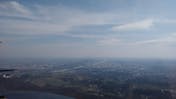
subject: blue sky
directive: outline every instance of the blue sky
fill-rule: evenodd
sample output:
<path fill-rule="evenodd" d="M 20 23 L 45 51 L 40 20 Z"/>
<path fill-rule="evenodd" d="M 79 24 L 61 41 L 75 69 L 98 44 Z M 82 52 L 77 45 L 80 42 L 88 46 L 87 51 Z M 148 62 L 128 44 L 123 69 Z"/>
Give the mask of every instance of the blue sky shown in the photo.
<path fill-rule="evenodd" d="M 176 21 L 175 6 L 176 0 L 0 0 L 0 40 L 4 42 L 0 46 L 0 58 L 10 58 L 8 57 L 19 58 L 31 57 L 33 58 L 44 57 L 48 58 L 67 57 L 102 57 L 125 58 L 160 58 L 171 59 L 176 58 L 175 49 L 176 51 Z"/>

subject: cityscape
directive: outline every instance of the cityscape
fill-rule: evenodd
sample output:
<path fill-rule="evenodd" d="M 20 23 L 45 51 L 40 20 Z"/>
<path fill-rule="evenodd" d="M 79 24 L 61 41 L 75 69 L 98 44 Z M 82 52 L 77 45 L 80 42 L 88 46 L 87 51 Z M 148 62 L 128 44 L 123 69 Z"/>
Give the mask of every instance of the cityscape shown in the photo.
<path fill-rule="evenodd" d="M 36 63 L 32 61 L 30 62 L 27 61 L 25 64 L 24 60 L 22 65 L 17 62 L 1 62 L 1 68 L 13 68 L 15 71 L 10 71 L 5 75 L 2 73 L 0 81 L 1 91 L 38 91 L 52 93 L 71 97 L 75 99 L 175 99 L 175 95 L 176 85 L 175 87 L 176 80 L 173 79 L 176 77 L 175 72 L 176 66 L 175 68 L 176 61 L 147 60 L 126 60 L 120 59 L 122 60 L 110 59 L 68 59 L 48 60 L 37 60 Z"/>

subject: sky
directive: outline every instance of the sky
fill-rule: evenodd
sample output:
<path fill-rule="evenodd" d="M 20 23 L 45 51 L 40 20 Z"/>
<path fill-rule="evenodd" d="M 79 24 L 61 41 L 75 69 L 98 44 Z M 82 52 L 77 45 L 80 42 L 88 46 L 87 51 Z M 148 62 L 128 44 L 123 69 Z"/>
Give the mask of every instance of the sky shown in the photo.
<path fill-rule="evenodd" d="M 59 58 L 66 57 L 70 58 L 75 57 L 99 57 L 122 58 L 153 58 L 176 59 L 175 49 L 176 51 L 176 14 L 175 12 L 176 8 L 175 3 L 176 5 L 176 0 L 0 0 L 0 58 Z"/>

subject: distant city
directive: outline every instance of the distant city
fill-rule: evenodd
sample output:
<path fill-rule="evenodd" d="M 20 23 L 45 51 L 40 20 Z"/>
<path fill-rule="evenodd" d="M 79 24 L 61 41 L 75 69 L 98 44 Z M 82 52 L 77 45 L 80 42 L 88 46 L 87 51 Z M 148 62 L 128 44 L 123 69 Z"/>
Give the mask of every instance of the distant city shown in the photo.
<path fill-rule="evenodd" d="M 51 93 L 60 95 L 67 96 L 77 99 L 175 99 L 176 85 L 175 87 L 176 79 L 175 81 L 176 73 L 175 75 L 176 66 L 175 68 L 176 61 L 146 60 L 127 60 L 105 59 L 57 59 L 53 60 L 39 60 L 31 61 L 27 60 L 22 63 L 19 61 L 5 61 L 1 62 L 1 68 L 11 69 L 15 69 L 15 71 L 10 71 L 6 73 L 1 73 L 0 80 L 0 92 L 19 91 L 34 91 Z"/>

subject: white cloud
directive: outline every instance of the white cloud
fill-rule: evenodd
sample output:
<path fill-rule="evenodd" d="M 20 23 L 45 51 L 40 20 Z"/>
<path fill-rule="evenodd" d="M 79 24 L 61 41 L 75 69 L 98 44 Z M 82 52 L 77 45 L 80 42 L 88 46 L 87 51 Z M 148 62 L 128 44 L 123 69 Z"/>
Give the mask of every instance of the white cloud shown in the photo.
<path fill-rule="evenodd" d="M 22 17 L 32 19 L 33 21 L 20 20 L 20 18 L 11 20 L 12 19 L 0 19 L 0 27 L 1 31 L 5 33 L 16 34 L 21 34 L 25 35 L 25 34 L 29 35 L 47 34 L 62 34 L 66 32 L 70 31 L 75 28 L 78 27 L 86 25 L 102 25 L 111 23 L 113 19 L 117 17 L 118 16 L 110 13 L 98 13 L 86 12 L 79 9 L 76 9 L 63 6 L 59 5 L 57 6 L 35 5 L 33 9 L 35 9 L 36 10 L 31 10 L 25 6 L 15 1 L 8 1 L 6 2 L 2 2 L 0 5 L 0 16 L 1 16 Z"/>
<path fill-rule="evenodd" d="M 31 21 L 17 20 L 11 20 L 9 21 L 5 20 L 3 21 L 4 20 L 0 21 L 0 24 L 4 24 L 0 26 L 1 31 L 5 32 L 3 33 L 15 34 L 30 35 L 34 35 L 49 34 L 61 34 L 66 31 L 68 31 L 71 27 L 71 25 L 54 24 L 53 23 L 41 22 L 35 21 L 37 22 L 32 21 L 31 23 Z"/>
<path fill-rule="evenodd" d="M 100 40 L 99 40 L 96 42 L 100 45 L 106 45 L 104 46 L 108 45 L 112 45 L 112 46 L 121 44 L 122 43 L 120 39 L 114 38 L 105 38 Z"/>
<path fill-rule="evenodd" d="M 176 33 L 172 33 L 171 35 L 164 37 L 162 37 L 154 39 L 147 40 L 141 41 L 136 42 L 135 44 L 140 45 L 147 45 L 145 44 L 149 45 L 153 45 L 151 46 L 156 45 L 166 45 L 175 44 L 176 42 Z"/>
<path fill-rule="evenodd" d="M 176 19 L 156 19 L 156 22 L 161 24 L 165 23 L 163 24 L 175 24 L 176 23 Z"/>
<path fill-rule="evenodd" d="M 114 31 L 126 31 L 137 30 L 150 29 L 153 25 L 153 20 L 149 19 L 144 20 L 131 23 L 124 24 L 116 26 L 115 26 L 111 29 Z"/>
<path fill-rule="evenodd" d="M 93 39 L 99 39 L 102 38 L 100 39 L 105 38 L 103 35 L 98 35 L 94 34 L 96 35 L 92 34 L 70 34 L 66 33 L 61 35 L 66 36 L 77 38 L 84 38 L 88 39 L 86 38 Z"/>
<path fill-rule="evenodd" d="M 22 17 L 29 17 L 31 14 L 30 10 L 29 10 L 24 6 L 15 1 L 4 1 L 6 2 L 1 2 L 0 5 L 0 16 L 7 16 Z"/>

